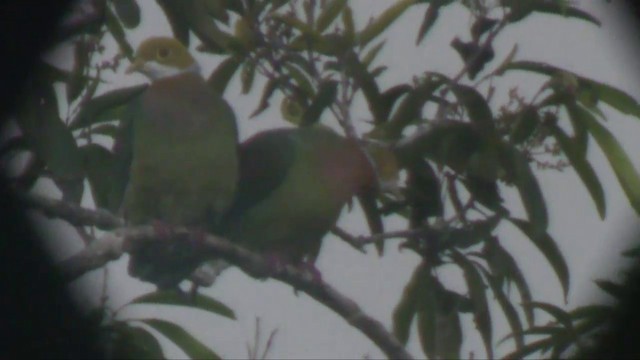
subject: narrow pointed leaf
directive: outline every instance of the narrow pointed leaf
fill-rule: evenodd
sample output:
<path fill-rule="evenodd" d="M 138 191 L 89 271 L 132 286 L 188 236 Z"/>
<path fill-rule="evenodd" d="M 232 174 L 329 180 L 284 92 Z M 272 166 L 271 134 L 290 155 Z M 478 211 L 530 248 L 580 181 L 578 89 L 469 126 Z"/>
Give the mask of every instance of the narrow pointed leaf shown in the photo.
<path fill-rule="evenodd" d="M 314 124 L 320 120 L 320 117 L 326 108 L 330 107 L 336 97 L 338 84 L 334 81 L 327 81 L 319 85 L 318 92 L 310 105 L 305 112 L 302 118 L 301 126 L 308 126 Z"/>
<path fill-rule="evenodd" d="M 80 110 L 75 118 L 74 117 L 69 126 L 72 130 L 76 130 L 88 126 L 102 122 L 117 119 L 116 118 L 100 116 L 109 111 L 131 102 L 146 89 L 147 85 L 137 85 L 130 87 L 114 90 L 95 97 L 82 104 Z"/>
<path fill-rule="evenodd" d="M 183 306 L 187 306 L 200 309 L 206 311 L 231 319 L 236 319 L 234 311 L 226 305 L 211 297 L 199 293 L 192 301 L 188 300 L 176 293 L 171 291 L 159 291 L 143 295 L 131 301 L 131 304 L 157 304 Z"/>
<path fill-rule="evenodd" d="M 492 325 L 487 298 L 486 290 L 486 286 L 479 271 L 474 264 L 461 253 L 454 250 L 451 254 L 452 260 L 462 269 L 469 293 L 469 296 L 473 302 L 474 306 L 474 322 L 483 340 L 488 358 L 493 358 L 493 344 Z"/>
<path fill-rule="evenodd" d="M 548 233 L 540 234 L 531 223 L 524 220 L 514 218 L 510 218 L 510 221 L 520 229 L 534 244 L 546 258 L 551 265 L 557 276 L 562 286 L 565 298 L 567 297 L 570 283 L 568 267 L 562 253 L 555 242 Z"/>
<path fill-rule="evenodd" d="M 140 8 L 135 0 L 112 0 L 114 7 L 114 9 L 118 17 L 122 22 L 125 27 L 130 29 L 138 26 L 140 22 L 141 15 L 140 14 Z"/>
<path fill-rule="evenodd" d="M 87 47 L 84 42 L 76 42 L 74 49 L 74 63 L 71 77 L 69 82 L 66 83 L 66 88 L 67 102 L 71 102 L 76 99 L 82 92 L 86 85 L 88 78 L 84 75 L 85 71 L 89 64 L 89 52 Z"/>
<path fill-rule="evenodd" d="M 590 163 L 584 157 L 579 155 L 575 145 L 567 135 L 556 125 L 551 125 L 550 129 L 555 138 L 576 172 L 589 192 L 595 204 L 601 219 L 604 219 L 606 215 L 606 204 L 604 191 L 602 185 Z"/>
<path fill-rule="evenodd" d="M 410 280 L 405 287 L 400 301 L 396 306 L 393 312 L 393 331 L 394 335 L 402 344 L 406 345 L 409 338 L 411 326 L 416 315 L 418 303 L 421 300 L 418 298 L 422 287 L 425 283 L 425 281 L 430 275 L 427 267 L 423 265 L 419 265 L 414 272 Z"/>
<path fill-rule="evenodd" d="M 142 327 L 136 327 L 123 323 L 117 323 L 112 330 L 112 358 L 159 359 L 164 359 L 165 357 L 158 341 L 152 334 Z"/>
<path fill-rule="evenodd" d="M 128 41 L 124 30 L 121 24 L 118 20 L 115 15 L 110 9 L 106 9 L 106 25 L 108 30 L 115 40 L 119 47 L 121 52 L 125 57 L 131 61 L 133 58 L 134 51 Z"/>
<path fill-rule="evenodd" d="M 347 4 L 348 0 L 330 0 L 323 8 L 321 12 L 316 21 L 316 30 L 321 33 L 329 27 L 333 22 L 340 14 Z"/>
<path fill-rule="evenodd" d="M 370 66 L 384 46 L 386 42 L 387 41 L 381 41 L 381 42 L 374 46 L 363 56 L 362 60 L 362 64 L 367 68 Z"/>
<path fill-rule="evenodd" d="M 426 11 L 422 22 L 419 29 L 418 34 L 416 41 L 416 45 L 419 45 L 426 36 L 435 23 L 438 18 L 441 8 L 452 3 L 452 0 L 436 0 L 430 2 Z"/>
<path fill-rule="evenodd" d="M 488 104 L 483 96 L 478 91 L 471 87 L 463 85 L 454 85 L 453 91 L 458 99 L 464 106 L 471 120 L 483 131 L 494 129 L 493 114 Z"/>
<path fill-rule="evenodd" d="M 417 1 L 414 0 L 399 0 L 388 8 L 379 16 L 375 19 L 357 35 L 357 40 L 360 46 L 363 47 L 367 45 L 370 41 L 374 39 L 383 32 L 411 6 Z"/>
<path fill-rule="evenodd" d="M 189 45 L 190 28 L 188 23 L 185 18 L 185 1 L 165 0 L 156 0 L 156 1 L 165 14 L 173 33 L 174 37 L 187 46 Z"/>
<path fill-rule="evenodd" d="M 253 118 L 261 113 L 267 109 L 270 105 L 270 99 L 273 95 L 277 89 L 279 85 L 279 81 L 271 79 L 265 84 L 260 102 L 258 106 L 252 113 L 249 118 Z"/>
<path fill-rule="evenodd" d="M 530 306 L 534 308 L 542 310 L 550 315 L 560 324 L 568 331 L 573 331 L 573 322 L 570 314 L 559 307 L 550 303 L 537 301 L 532 302 L 523 304 L 523 306 Z"/>
<path fill-rule="evenodd" d="M 585 111 L 584 116 L 580 117 L 587 125 L 589 131 L 601 148 L 608 160 L 631 205 L 635 209 L 636 213 L 640 214 L 640 177 L 634 165 L 616 138 L 589 113 Z"/>
<path fill-rule="evenodd" d="M 610 295 L 619 300 L 623 300 L 628 291 L 623 285 L 615 283 L 611 281 L 599 279 L 594 281 L 599 288 Z"/>
<path fill-rule="evenodd" d="M 588 112 L 574 102 L 570 102 L 566 104 L 566 109 L 573 128 L 573 136 L 571 137 L 571 141 L 574 145 L 574 150 L 577 156 L 585 158 L 587 154 L 589 139 L 589 133 L 586 125 L 582 117 L 589 116 Z"/>
<path fill-rule="evenodd" d="M 587 12 L 575 7 L 569 6 L 564 6 L 560 4 L 554 2 L 542 1 L 537 1 L 534 6 L 534 11 L 549 14 L 559 15 L 561 16 L 573 18 L 589 22 L 598 26 L 601 25 L 600 21 L 595 17 Z"/>
<path fill-rule="evenodd" d="M 298 66 L 289 64 L 285 64 L 285 69 L 286 67 L 288 73 L 291 77 L 296 85 L 304 92 L 306 96 L 310 97 L 314 95 L 314 90 L 310 80 L 308 76 Z"/>
<path fill-rule="evenodd" d="M 533 226 L 534 233 L 540 235 L 545 234 L 548 226 L 548 215 L 545 201 L 539 184 L 527 160 L 521 152 L 514 148 L 504 146 L 502 154 L 506 163 L 502 165 L 509 171 L 513 171 L 514 180 L 530 222 Z"/>
<path fill-rule="evenodd" d="M 527 140 L 533 134 L 537 127 L 540 123 L 540 119 L 539 114 L 537 110 L 534 106 L 526 106 L 518 115 L 515 122 L 510 134 L 510 138 L 512 142 L 516 144 L 520 144 Z"/>
<path fill-rule="evenodd" d="M 353 16 L 353 12 L 350 6 L 347 5 L 343 10 L 342 15 L 342 19 L 344 30 L 344 35 L 346 40 L 350 43 L 354 43 L 355 39 L 355 28 Z"/>
<path fill-rule="evenodd" d="M 544 63 L 531 61 L 515 61 L 504 66 L 503 71 L 516 70 L 527 71 L 549 76 L 552 76 L 557 73 L 564 72 L 572 74 L 578 78 L 580 87 L 583 84 L 587 85 L 592 89 L 599 100 L 607 104 L 620 112 L 640 118 L 640 103 L 627 93 L 610 85 L 580 76 L 567 70 Z"/>
<path fill-rule="evenodd" d="M 239 68 L 242 63 L 241 59 L 235 56 L 231 56 L 226 59 L 221 63 L 218 66 L 211 74 L 207 80 L 208 85 L 213 89 L 219 93 L 223 95 L 231 79 L 236 72 Z"/>
<path fill-rule="evenodd" d="M 220 359 L 220 357 L 211 349 L 191 335 L 183 328 L 171 322 L 158 319 L 142 319 L 137 321 L 139 321 L 153 328 L 161 333 L 185 352 L 190 358 L 197 359 Z"/>
<path fill-rule="evenodd" d="M 535 341 L 526 345 L 522 348 L 512 352 L 504 356 L 505 359 L 522 359 L 529 355 L 538 351 L 545 351 L 558 342 L 554 337 L 548 337 L 540 340 Z"/>
<path fill-rule="evenodd" d="M 524 346 L 524 336 L 522 335 L 523 327 L 516 309 L 507 295 L 503 292 L 502 288 L 496 278 L 484 269 L 480 268 L 486 279 L 507 320 L 511 329 L 516 347 L 517 350 Z"/>
<path fill-rule="evenodd" d="M 241 74 L 242 92 L 243 94 L 247 94 L 251 91 L 255 77 L 256 71 L 256 65 L 254 61 L 248 60 L 243 65 Z"/>
<path fill-rule="evenodd" d="M 98 207 L 106 209 L 113 209 L 111 202 L 111 195 L 113 176 L 112 169 L 115 160 L 113 153 L 101 146 L 96 144 L 89 144 L 80 148 L 83 158 L 85 172 L 87 176 L 94 201 Z"/>

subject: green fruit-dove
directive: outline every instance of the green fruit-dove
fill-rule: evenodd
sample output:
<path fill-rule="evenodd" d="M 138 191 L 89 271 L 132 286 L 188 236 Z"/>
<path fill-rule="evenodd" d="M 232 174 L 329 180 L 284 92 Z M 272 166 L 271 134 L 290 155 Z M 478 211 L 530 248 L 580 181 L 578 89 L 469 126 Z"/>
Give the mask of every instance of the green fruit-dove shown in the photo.
<path fill-rule="evenodd" d="M 335 224 L 344 206 L 353 196 L 377 190 L 380 178 L 372 159 L 355 140 L 349 140 L 322 126 L 279 129 L 262 132 L 246 140 L 240 147 L 240 178 L 235 202 L 223 222 L 222 234 L 232 241 L 260 253 L 277 256 L 280 261 L 312 265 L 320 249 L 322 239 Z"/>
<path fill-rule="evenodd" d="M 237 129 L 233 112 L 222 96 L 211 89 L 199 73 L 199 66 L 185 47 L 176 39 L 158 37 L 145 40 L 138 48 L 133 62 L 126 73 L 139 72 L 150 78 L 151 84 L 136 103 L 131 126 L 132 154 L 128 186 L 124 196 L 123 211 L 126 221 L 132 225 L 152 223 L 158 225 L 159 232 L 167 232 L 171 226 L 183 226 L 204 229 L 211 220 L 217 223 L 233 201 L 238 177 Z M 157 242 L 141 244 L 130 251 L 129 273 L 133 276 L 154 283 L 162 288 L 172 288 L 192 273 L 201 261 L 201 252 L 188 242 L 176 243 Z"/>

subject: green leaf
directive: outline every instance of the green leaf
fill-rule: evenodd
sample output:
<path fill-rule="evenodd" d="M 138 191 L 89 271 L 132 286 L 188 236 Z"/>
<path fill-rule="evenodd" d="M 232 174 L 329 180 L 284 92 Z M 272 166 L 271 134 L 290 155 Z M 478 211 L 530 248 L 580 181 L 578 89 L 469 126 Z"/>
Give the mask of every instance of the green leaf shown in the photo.
<path fill-rule="evenodd" d="M 256 70 L 256 66 L 255 62 L 251 60 L 246 60 L 242 68 L 241 78 L 242 88 L 242 94 L 248 94 L 251 90 L 255 78 Z"/>
<path fill-rule="evenodd" d="M 576 172 L 589 192 L 595 204 L 601 219 L 604 219 L 606 215 L 606 206 L 604 190 L 595 172 L 590 164 L 585 157 L 579 155 L 579 151 L 569 137 L 565 134 L 561 128 L 554 124 L 548 127 L 556 139 L 562 150 L 565 154 Z"/>
<path fill-rule="evenodd" d="M 486 286 L 479 271 L 474 264 L 461 253 L 454 250 L 451 253 L 452 260 L 462 269 L 469 293 L 469 295 L 474 305 L 474 322 L 483 340 L 488 358 L 493 358 L 492 331 L 492 325 L 486 293 Z"/>
<path fill-rule="evenodd" d="M 202 41 L 205 49 L 217 53 L 228 53 L 232 51 L 236 53 L 241 54 L 245 52 L 244 46 L 241 41 L 228 33 L 220 29 L 217 24 L 207 13 L 206 5 L 200 1 L 178 1 L 174 6 L 183 8 L 183 16 L 189 27 L 198 38 Z"/>
<path fill-rule="evenodd" d="M 70 181 L 82 176 L 82 160 L 74 137 L 69 129 L 60 118 L 56 94 L 52 85 L 43 85 L 32 90 L 31 94 L 19 112 L 16 119 L 30 146 L 35 152 L 37 157 L 45 163 L 47 168 L 51 171 L 56 179 L 62 181 Z"/>
<path fill-rule="evenodd" d="M 183 350 L 191 359 L 220 359 L 220 356 L 215 353 L 214 351 L 198 340 L 181 327 L 173 323 L 164 320 L 156 319 L 142 319 L 137 321 L 139 321 L 148 325 L 161 333 Z"/>
<path fill-rule="evenodd" d="M 321 33 L 329 27 L 333 22 L 340 14 L 347 4 L 348 0 L 330 0 L 327 4 L 323 6 L 322 10 L 318 17 L 316 21 L 316 30 Z"/>
<path fill-rule="evenodd" d="M 469 117 L 477 125 L 482 132 L 496 128 L 493 121 L 493 114 L 488 104 L 483 96 L 478 91 L 471 87 L 463 85 L 455 85 L 452 89 L 455 95 L 465 108 Z"/>
<path fill-rule="evenodd" d="M 343 10 L 342 15 L 342 20 L 344 28 L 343 32 L 345 38 L 349 43 L 353 44 L 355 40 L 355 29 L 353 17 L 353 13 L 351 7 L 347 5 Z"/>
<path fill-rule="evenodd" d="M 537 301 L 535 301 L 528 303 L 524 303 L 523 306 L 529 306 L 538 309 L 542 310 L 550 315 L 560 324 L 567 330 L 571 332 L 573 331 L 573 322 L 570 314 L 559 307 L 549 303 Z"/>
<path fill-rule="evenodd" d="M 599 279 L 594 281 L 599 288 L 610 295 L 619 300 L 623 300 L 628 292 L 628 288 L 627 290 L 623 285 L 612 282 L 613 281 Z"/>
<path fill-rule="evenodd" d="M 118 322 L 111 327 L 112 345 L 112 358 L 151 359 L 165 359 L 162 348 L 156 338 L 144 328 L 131 326 L 122 322 Z"/>
<path fill-rule="evenodd" d="M 513 174 L 515 184 L 518 190 L 529 219 L 532 225 L 534 233 L 540 235 L 546 233 L 548 225 L 548 217 L 546 205 L 541 189 L 537 180 L 524 155 L 516 148 L 504 146 L 501 154 L 503 157 L 503 167 Z"/>
<path fill-rule="evenodd" d="M 413 144 L 412 148 L 407 150 L 411 157 L 420 156 L 424 156 L 443 166 L 448 166 L 458 172 L 464 172 L 466 169 L 471 157 L 481 149 L 483 139 L 479 135 L 475 127 L 472 124 L 455 121 L 447 121 L 447 122 L 433 126 L 419 141 Z"/>
<path fill-rule="evenodd" d="M 157 291 L 155 292 L 146 294 L 136 298 L 129 303 L 134 304 L 160 304 L 167 305 L 186 306 L 200 309 L 206 311 L 231 319 L 236 319 L 234 311 L 226 305 L 211 297 L 198 293 L 193 301 L 186 299 L 173 291 Z"/>
<path fill-rule="evenodd" d="M 119 47 L 122 54 L 128 59 L 132 62 L 134 51 L 126 37 L 125 31 L 113 12 L 107 8 L 105 12 L 106 21 L 106 25 L 108 30 L 115 40 Z"/>
<path fill-rule="evenodd" d="M 454 0 L 436 0 L 430 2 L 426 11 L 422 22 L 419 29 L 418 34 L 416 41 L 416 45 L 419 45 L 426 36 L 429 31 L 435 23 L 439 15 L 441 7 L 451 4 Z"/>
<path fill-rule="evenodd" d="M 67 102 L 70 103 L 79 96 L 86 85 L 88 77 L 84 76 L 85 71 L 89 64 L 89 54 L 88 47 L 84 44 L 86 43 L 78 41 L 74 47 L 74 64 L 70 79 L 66 84 L 66 88 Z"/>
<path fill-rule="evenodd" d="M 445 289 L 439 281 L 431 275 L 423 279 L 423 285 L 421 289 L 417 320 L 418 324 L 418 332 L 424 353 L 431 358 L 436 358 L 455 359 L 460 358 L 460 351 L 462 343 L 462 334 L 458 300 L 460 295 Z"/>
<path fill-rule="evenodd" d="M 511 329 L 516 347 L 517 350 L 524 346 L 524 337 L 522 334 L 523 328 L 517 311 L 511 302 L 508 296 L 504 293 L 500 284 L 500 281 L 483 268 L 480 268 L 484 275 L 495 297 L 503 311 Z"/>
<path fill-rule="evenodd" d="M 602 305 L 586 305 L 575 309 L 570 312 L 570 315 L 573 321 L 579 321 L 585 319 L 599 319 L 603 321 L 611 316 L 612 306 L 608 305 Z"/>
<path fill-rule="evenodd" d="M 569 287 L 569 271 L 565 260 L 554 239 L 547 233 L 540 234 L 531 223 L 521 219 L 512 218 L 508 219 L 521 230 L 534 244 L 548 260 L 555 272 L 562 286 L 565 299 L 567 298 Z"/>
<path fill-rule="evenodd" d="M 545 63 L 529 61 L 516 61 L 504 66 L 504 71 L 515 70 L 527 71 L 549 76 L 553 76 L 557 73 L 563 72 L 572 74 L 578 78 L 579 88 L 587 86 L 593 91 L 599 100 L 606 103 L 615 109 L 625 114 L 631 115 L 640 118 L 640 105 L 637 100 L 625 92 L 615 87 L 580 76 L 570 71 L 550 65 Z"/>
<path fill-rule="evenodd" d="M 411 326 L 416 314 L 419 299 L 418 297 L 420 292 L 425 290 L 420 288 L 425 285 L 425 281 L 430 275 L 427 267 L 421 264 L 415 270 L 410 280 L 405 287 L 400 301 L 396 306 L 393 312 L 393 334 L 403 345 L 407 344 L 409 338 Z"/>
<path fill-rule="evenodd" d="M 637 213 L 640 214 L 640 176 L 634 166 L 630 159 L 616 138 L 589 113 L 585 111 L 581 118 L 586 124 L 591 134 L 599 145 L 607 158 L 616 176 L 630 203 Z"/>
<path fill-rule="evenodd" d="M 305 112 L 302 118 L 301 126 L 308 126 L 314 124 L 319 121 L 321 115 L 326 108 L 330 107 L 336 98 L 338 83 L 335 81 L 327 81 L 320 84 L 317 95 Z"/>
<path fill-rule="evenodd" d="M 526 106 L 517 116 L 514 125 L 511 130 L 510 137 L 511 141 L 516 144 L 520 144 L 527 140 L 534 132 L 540 123 L 540 119 L 539 114 L 537 110 L 534 106 Z"/>
<path fill-rule="evenodd" d="M 356 37 L 357 41 L 361 48 L 365 47 L 370 42 L 383 32 L 394 22 L 411 6 L 415 4 L 416 0 L 400 0 L 388 8 L 379 16 L 371 22 L 361 31 L 360 31 Z"/>
<path fill-rule="evenodd" d="M 574 145 L 574 150 L 577 156 L 585 158 L 588 150 L 589 135 L 586 124 L 581 118 L 584 116 L 589 116 L 588 112 L 574 102 L 570 101 L 565 104 L 570 120 L 572 124 L 574 133 L 571 140 Z"/>
<path fill-rule="evenodd" d="M 270 105 L 270 99 L 277 89 L 280 84 L 278 80 L 270 79 L 265 85 L 260 102 L 258 106 L 252 113 L 249 118 L 253 118 L 261 113 L 267 109 Z"/>
<path fill-rule="evenodd" d="M 362 91 L 364 95 L 370 110 L 376 120 L 381 118 L 379 106 L 380 100 L 380 91 L 375 79 L 372 75 L 366 68 L 362 62 L 360 62 L 356 54 L 352 52 L 346 54 L 345 62 L 348 75 L 354 78 L 355 81 Z"/>
<path fill-rule="evenodd" d="M 118 17 L 122 22 L 125 27 L 130 29 L 138 26 L 140 22 L 140 8 L 135 0 L 112 0 L 114 7 L 116 13 Z"/>
<path fill-rule="evenodd" d="M 226 59 L 218 65 L 216 69 L 212 72 L 207 81 L 210 87 L 220 94 L 224 94 L 225 91 L 231 79 L 238 69 L 242 63 L 242 61 L 239 57 L 231 56 Z"/>
<path fill-rule="evenodd" d="M 304 92 L 306 96 L 310 97 L 314 95 L 314 90 L 308 75 L 296 65 L 289 64 L 285 64 L 285 69 L 286 67 L 288 73 L 294 81 L 297 86 Z"/>
<path fill-rule="evenodd" d="M 514 332 L 506 336 L 498 341 L 497 345 L 501 345 L 503 343 L 507 340 L 514 337 L 521 337 L 529 335 L 542 335 L 557 336 L 566 331 L 563 327 L 555 325 L 549 325 L 547 326 L 532 326 L 524 330 L 518 332 Z"/>
<path fill-rule="evenodd" d="M 101 95 L 95 97 L 81 104 L 80 110 L 76 116 L 70 123 L 70 129 L 75 130 L 102 122 L 117 119 L 117 116 L 121 115 L 123 108 L 136 98 L 146 89 L 148 85 L 137 85 L 131 87 L 123 88 L 107 92 Z"/>
<path fill-rule="evenodd" d="M 473 195 L 473 198 L 481 204 L 494 211 L 500 213 L 504 213 L 508 211 L 502 206 L 503 200 L 500 194 L 497 182 L 494 180 L 490 180 L 484 179 L 478 176 L 467 175 L 463 182 L 468 191 Z"/>
<path fill-rule="evenodd" d="M 536 1 L 534 6 L 533 11 L 538 12 L 549 14 L 560 15 L 565 17 L 569 17 L 578 19 L 593 23 L 598 26 L 601 25 L 600 21 L 592 15 L 578 8 L 569 6 L 564 6 L 561 4 L 556 3 L 547 1 Z"/>
<path fill-rule="evenodd" d="M 500 286 L 506 281 L 513 282 L 518 289 L 522 302 L 531 302 L 532 298 L 530 290 L 525 278 L 516 261 L 500 244 L 496 238 L 495 241 L 487 241 L 482 251 L 483 256 L 491 269 L 491 272 Z M 535 323 L 534 312 L 532 308 L 523 308 L 523 309 L 529 325 L 531 326 Z"/>
<path fill-rule="evenodd" d="M 384 46 L 386 42 L 386 40 L 384 40 L 379 43 L 371 48 L 363 57 L 361 63 L 367 68 L 370 66 Z"/>
<path fill-rule="evenodd" d="M 118 206 L 112 203 L 111 194 L 113 177 L 112 168 L 114 164 L 114 156 L 110 151 L 99 145 L 95 144 L 89 144 L 80 148 L 84 162 L 84 168 L 89 182 L 93 197 L 97 207 L 101 208 L 110 209 L 116 208 Z"/>
<path fill-rule="evenodd" d="M 436 358 L 438 345 L 437 338 L 438 331 L 436 318 L 437 314 L 437 300 L 432 292 L 433 288 L 430 284 L 434 281 L 431 278 L 431 281 L 423 281 L 422 288 L 426 296 L 420 299 L 419 307 L 419 311 L 417 314 L 417 325 L 419 340 L 424 353 L 430 358 Z"/>
<path fill-rule="evenodd" d="M 426 218 L 433 216 L 442 216 L 444 209 L 440 193 L 440 181 L 430 164 L 423 159 L 416 159 L 411 165 L 407 167 L 408 172 L 407 189 L 408 192 L 407 197 L 409 200 L 412 212 L 411 218 L 413 224 L 422 224 Z"/>
<path fill-rule="evenodd" d="M 504 356 L 505 359 L 522 359 L 531 354 L 538 351 L 546 351 L 557 343 L 556 337 L 548 337 L 540 340 L 535 341 L 526 345 L 520 349 L 514 351 Z"/>
<path fill-rule="evenodd" d="M 186 46 L 189 46 L 190 27 L 185 17 L 185 1 L 165 0 L 156 0 L 156 1 L 165 14 L 173 33 L 174 37 Z"/>
<path fill-rule="evenodd" d="M 438 74 L 432 74 L 414 88 L 403 100 L 398 107 L 387 124 L 384 125 L 384 130 L 390 138 L 394 139 L 400 137 L 405 127 L 409 125 L 414 121 L 421 118 L 421 111 L 427 101 L 431 98 L 432 94 L 448 81 L 447 78 Z"/>

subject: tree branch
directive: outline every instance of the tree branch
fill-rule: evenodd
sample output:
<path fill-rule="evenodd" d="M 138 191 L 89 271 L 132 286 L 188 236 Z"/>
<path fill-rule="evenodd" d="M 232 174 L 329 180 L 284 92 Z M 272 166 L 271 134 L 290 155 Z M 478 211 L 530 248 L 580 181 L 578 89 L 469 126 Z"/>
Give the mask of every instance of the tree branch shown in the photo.
<path fill-rule="evenodd" d="M 186 238 L 195 241 L 211 253 L 212 258 L 218 257 L 237 266 L 250 276 L 261 279 L 269 277 L 282 281 L 305 293 L 332 310 L 364 334 L 380 348 L 391 359 L 412 359 L 411 355 L 405 350 L 401 343 L 386 330 L 383 324 L 368 315 L 352 300 L 340 293 L 330 285 L 311 276 L 306 272 L 290 264 L 276 270 L 261 256 L 235 245 L 227 240 L 216 236 L 196 234 L 183 227 L 173 229 L 174 241 L 182 241 Z M 141 242 L 157 241 L 157 234 L 151 225 L 120 228 L 93 242 L 83 250 L 59 264 L 66 279 L 70 281 L 89 271 L 99 268 L 118 258 Z M 90 210 L 79 206 L 36 196 L 30 195 L 24 197 L 30 207 L 39 207 L 49 216 L 62 218 L 77 225 L 95 225 L 99 223 L 105 227 L 112 227 L 124 222 L 104 210 Z"/>

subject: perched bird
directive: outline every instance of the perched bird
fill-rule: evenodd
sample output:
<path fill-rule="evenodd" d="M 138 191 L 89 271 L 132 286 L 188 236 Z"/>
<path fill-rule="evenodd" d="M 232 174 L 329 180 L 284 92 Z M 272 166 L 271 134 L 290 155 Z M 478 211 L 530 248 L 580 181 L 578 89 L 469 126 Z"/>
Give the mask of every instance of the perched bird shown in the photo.
<path fill-rule="evenodd" d="M 324 127 L 312 127 L 277 129 L 262 132 L 246 140 L 240 147 L 240 178 L 235 201 L 223 222 L 221 233 L 233 242 L 263 254 L 276 256 L 276 260 L 299 265 L 313 265 L 321 246 L 321 240 L 335 224 L 344 206 L 356 195 L 378 190 L 379 177 L 371 157 L 353 140 L 349 140 Z"/>
<path fill-rule="evenodd" d="M 217 223 L 230 206 L 234 198 L 238 177 L 238 138 L 235 117 L 232 110 L 219 93 L 212 90 L 199 73 L 199 67 L 194 58 L 180 42 L 172 38 L 154 37 L 142 42 L 127 73 L 138 72 L 148 77 L 152 82 L 135 104 L 130 128 L 132 156 L 128 183 L 123 202 L 123 215 L 130 225 L 153 223 L 166 233 L 173 226 L 185 226 L 203 230 L 211 221 Z M 161 288 L 174 288 L 182 280 L 191 274 L 201 261 L 198 250 L 190 244 L 172 243 L 146 243 L 134 248 L 130 253 L 129 273 L 133 276 L 154 283 Z"/>

